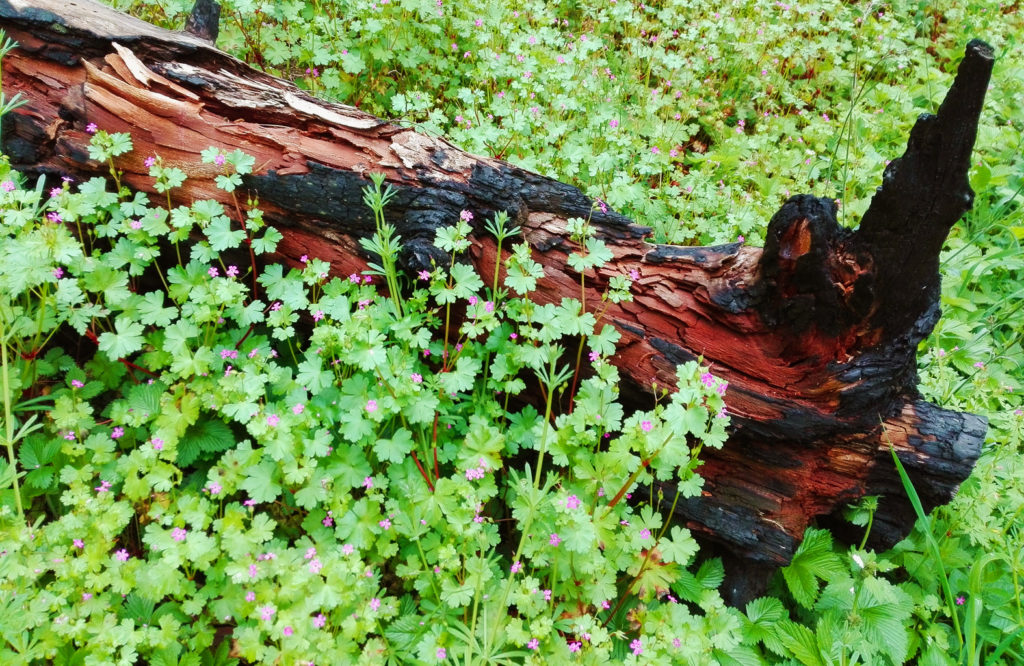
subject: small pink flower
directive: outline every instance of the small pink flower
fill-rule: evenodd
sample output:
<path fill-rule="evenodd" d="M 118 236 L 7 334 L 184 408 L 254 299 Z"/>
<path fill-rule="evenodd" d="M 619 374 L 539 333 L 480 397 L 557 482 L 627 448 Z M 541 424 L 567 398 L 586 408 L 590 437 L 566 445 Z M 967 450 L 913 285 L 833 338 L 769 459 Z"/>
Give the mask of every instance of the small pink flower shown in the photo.
<path fill-rule="evenodd" d="M 421 270 L 418 274 L 418 278 L 422 281 L 426 281 L 430 279 L 431 275 L 429 271 L 425 270 Z"/>
<path fill-rule="evenodd" d="M 254 592 L 249 590 L 246 594 L 245 599 L 248 602 L 254 602 L 256 597 Z"/>
<path fill-rule="evenodd" d="M 957 605 L 964 605 L 964 604 L 966 600 L 964 595 L 958 595 L 955 600 Z"/>
<path fill-rule="evenodd" d="M 391 525 L 391 523 L 390 519 L 386 518 L 378 522 L 380 527 L 386 530 L 390 529 Z"/>
<path fill-rule="evenodd" d="M 75 547 L 80 549 L 84 548 L 84 541 L 81 539 L 77 539 L 76 537 L 73 541 L 74 548 Z"/>
<path fill-rule="evenodd" d="M 609 127 L 614 129 L 618 127 L 619 126 L 619 122 L 617 119 L 613 119 L 609 121 Z"/>
<path fill-rule="evenodd" d="M 516 561 L 518 562 L 513 563 L 510 570 L 512 574 L 514 574 L 518 573 L 522 570 L 522 566 L 520 562 Z"/>
<path fill-rule="evenodd" d="M 537 650 L 539 647 L 539 639 L 533 638 L 527 643 L 527 647 L 532 650 Z"/>
<path fill-rule="evenodd" d="M 351 555 L 354 551 L 354 547 L 350 544 L 345 544 L 342 548 L 342 553 L 347 556 L 347 555 Z"/>
<path fill-rule="evenodd" d="M 258 567 L 254 562 L 248 566 L 248 571 L 250 578 L 256 578 L 258 575 Z"/>
<path fill-rule="evenodd" d="M 152 441 L 152 446 L 155 451 L 160 451 L 163 449 L 164 443 L 162 439 L 154 437 L 151 441 Z"/>
<path fill-rule="evenodd" d="M 440 661 L 446 660 L 447 656 L 446 649 L 442 647 L 438 647 L 436 651 L 436 658 Z"/>
<path fill-rule="evenodd" d="M 224 166 L 226 162 L 226 157 L 222 154 L 217 154 L 214 159 L 214 163 L 218 166 Z"/>
<path fill-rule="evenodd" d="M 651 537 L 651 533 L 649 529 L 643 529 L 640 533 L 640 538 L 645 540 L 650 538 Z"/>
<path fill-rule="evenodd" d="M 568 644 L 568 648 L 570 653 L 576 653 L 580 652 L 581 648 L 581 644 L 579 641 L 575 641 Z"/>
<path fill-rule="evenodd" d="M 267 417 L 266 422 L 269 426 L 274 427 L 278 425 L 280 421 L 280 417 L 276 414 L 272 414 Z"/>
<path fill-rule="evenodd" d="M 372 598 L 369 604 L 370 610 L 376 612 L 379 608 L 381 604 L 380 599 L 376 598 Z"/>
<path fill-rule="evenodd" d="M 73 380 L 72 379 L 71 384 L 73 388 L 80 388 L 84 387 L 84 383 L 78 380 Z"/>
<path fill-rule="evenodd" d="M 418 384 L 422 383 L 423 379 L 422 375 L 418 373 L 411 373 L 410 378 L 414 384 Z"/>
<path fill-rule="evenodd" d="M 61 223 L 63 221 L 61 215 L 56 212 L 51 212 L 46 214 L 47 219 L 51 222 L 55 224 Z"/>
<path fill-rule="evenodd" d="M 549 544 L 554 547 L 556 547 L 560 544 L 562 540 L 557 533 L 552 533 L 549 538 Z"/>
<path fill-rule="evenodd" d="M 471 211 L 467 210 L 462 210 L 460 213 L 460 219 L 466 222 L 471 221 L 474 217 Z"/>
<path fill-rule="evenodd" d="M 94 123 L 91 122 L 86 126 L 85 131 L 89 134 L 95 134 L 98 130 L 98 126 Z"/>
<path fill-rule="evenodd" d="M 130 223 L 130 227 L 134 230 L 138 230 L 142 229 L 143 225 L 144 224 L 140 221 L 142 220 L 132 220 Z"/>
<path fill-rule="evenodd" d="M 326 622 L 326 618 L 323 613 L 319 613 L 314 617 L 312 622 L 315 628 L 321 628 L 325 626 Z"/>
<path fill-rule="evenodd" d="M 210 482 L 208 486 L 209 491 L 211 495 L 219 495 L 222 491 L 222 487 L 219 483 L 215 482 Z"/>
<path fill-rule="evenodd" d="M 214 278 L 218 276 L 219 272 L 219 270 L 215 267 L 210 267 L 207 272 L 209 276 Z"/>
<path fill-rule="evenodd" d="M 50 198 L 54 198 L 58 197 L 63 193 L 63 189 L 59 187 L 55 187 L 50 190 L 49 194 Z"/>
<path fill-rule="evenodd" d="M 364 478 L 363 486 L 368 490 L 373 488 L 373 478 L 370 476 L 368 476 Z"/>
<path fill-rule="evenodd" d="M 124 562 L 128 560 L 130 556 L 127 550 L 122 548 L 115 552 L 115 556 L 118 561 Z"/>
<path fill-rule="evenodd" d="M 642 644 L 640 639 L 635 639 L 630 643 L 630 647 L 634 655 L 639 656 L 643 651 Z"/>
<path fill-rule="evenodd" d="M 9 180 L 4 180 L 0 185 L 0 189 L 6 192 L 10 192 L 16 189 L 16 186 L 14 182 Z"/>
<path fill-rule="evenodd" d="M 144 166 L 148 168 L 153 167 L 156 163 L 156 157 L 152 156 L 148 156 L 144 161 Z"/>
<path fill-rule="evenodd" d="M 305 408 L 304 404 L 300 403 L 293 406 L 292 410 L 294 415 L 299 415 L 303 413 Z"/>
<path fill-rule="evenodd" d="M 571 495 L 566 501 L 566 508 L 573 510 L 578 508 L 581 504 L 579 498 L 575 495 Z"/>
<path fill-rule="evenodd" d="M 292 627 L 290 626 L 286 626 L 282 629 L 284 637 L 289 637 L 293 635 L 294 631 Z"/>
<path fill-rule="evenodd" d="M 644 432 L 650 432 L 653 426 L 651 420 L 645 420 L 641 422 L 641 427 Z"/>
<path fill-rule="evenodd" d="M 229 265 L 226 270 L 226 275 L 229 277 L 236 277 L 239 273 L 239 269 L 234 265 Z"/>
<path fill-rule="evenodd" d="M 548 589 L 542 591 L 544 598 L 545 601 L 547 602 L 551 601 L 552 594 L 552 590 Z"/>
<path fill-rule="evenodd" d="M 321 570 L 323 566 L 321 561 L 317 558 L 315 558 L 309 563 L 308 567 L 309 571 L 314 574 L 318 574 Z"/>
<path fill-rule="evenodd" d="M 82 599 L 83 601 L 87 601 L 93 597 L 92 593 L 84 592 L 82 594 Z"/>
<path fill-rule="evenodd" d="M 681 646 L 681 640 L 678 638 L 673 638 L 672 643 L 673 647 L 678 648 L 682 647 Z"/>
<path fill-rule="evenodd" d="M 273 616 L 276 612 L 276 609 L 272 606 L 268 605 L 261 608 L 261 618 L 265 621 L 269 621 Z"/>
<path fill-rule="evenodd" d="M 180 542 L 185 540 L 187 536 L 187 530 L 180 528 L 174 528 L 171 533 L 172 539 L 175 541 Z"/>
<path fill-rule="evenodd" d="M 366 407 L 366 411 L 370 413 L 375 412 L 378 407 L 376 400 L 368 400 Z"/>

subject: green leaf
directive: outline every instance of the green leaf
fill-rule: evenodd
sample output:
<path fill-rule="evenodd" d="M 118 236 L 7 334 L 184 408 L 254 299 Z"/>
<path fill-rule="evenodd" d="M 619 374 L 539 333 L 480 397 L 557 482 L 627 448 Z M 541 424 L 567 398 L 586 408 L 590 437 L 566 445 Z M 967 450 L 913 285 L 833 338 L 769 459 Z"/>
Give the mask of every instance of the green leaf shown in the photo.
<path fill-rule="evenodd" d="M 191 464 L 203 453 L 214 453 L 224 451 L 233 447 L 236 443 L 234 435 L 229 426 L 219 419 L 204 417 L 189 427 L 178 443 L 177 465 L 186 466 Z"/>
<path fill-rule="evenodd" d="M 798 548 L 789 566 L 783 568 L 782 572 L 788 588 L 797 602 L 807 608 L 811 608 L 819 595 L 819 580 L 829 581 L 848 574 L 839 556 L 832 551 L 832 537 L 828 531 L 810 528 L 805 531 L 804 540 Z"/>
<path fill-rule="evenodd" d="M 144 327 L 140 324 L 122 316 L 115 319 L 115 333 L 105 332 L 98 337 L 98 346 L 99 350 L 107 353 L 110 358 L 115 359 L 123 358 L 128 356 L 141 348 L 144 341 L 143 335 Z"/>
<path fill-rule="evenodd" d="M 407 457 L 412 450 L 414 444 L 411 432 L 404 428 L 399 428 L 390 439 L 379 439 L 373 444 L 373 449 L 379 460 L 383 462 L 400 463 Z"/>
<path fill-rule="evenodd" d="M 274 501 L 280 495 L 282 488 L 278 482 L 279 476 L 277 464 L 271 461 L 262 461 L 260 464 L 249 468 L 245 479 L 240 486 L 248 492 L 250 497 L 257 502 L 262 503 Z"/>

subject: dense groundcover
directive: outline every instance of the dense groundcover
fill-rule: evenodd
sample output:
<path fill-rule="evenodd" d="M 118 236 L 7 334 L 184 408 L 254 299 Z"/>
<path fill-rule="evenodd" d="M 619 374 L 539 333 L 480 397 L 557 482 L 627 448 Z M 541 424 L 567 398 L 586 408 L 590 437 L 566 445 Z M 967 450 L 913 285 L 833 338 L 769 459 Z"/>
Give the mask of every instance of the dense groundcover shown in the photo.
<path fill-rule="evenodd" d="M 386 188 L 379 180 L 365 190 L 378 230 L 367 248 L 383 259 L 367 274 L 331 277 L 329 264 L 310 255 L 297 270 L 262 262 L 280 240 L 239 187 L 254 160 L 212 147 L 203 154 L 247 223 L 240 227 L 221 205 L 203 200 L 177 209 L 122 188 L 116 163 L 132 152 L 131 137 L 93 126 L 92 158 L 110 166 L 110 178 L 42 183 L 0 164 L 0 333 L 4 458 L 0 465 L 0 632 L 3 663 L 590 663 L 1011 664 L 1024 662 L 1024 466 L 1021 462 L 1022 296 L 1024 66 L 1021 10 L 993 3 L 794 4 L 575 2 L 237 2 L 223 3 L 219 46 L 315 92 L 573 183 L 653 228 L 659 242 L 761 241 L 765 222 L 791 192 L 837 198 L 844 223 L 857 224 L 886 161 L 899 155 L 913 116 L 938 104 L 968 38 L 986 38 L 999 54 L 974 156 L 975 207 L 953 232 L 942 255 L 943 319 L 919 352 L 922 391 L 930 401 L 987 415 L 991 425 L 985 453 L 953 504 L 920 521 L 909 538 L 887 553 L 864 548 L 878 497 L 848 510 L 853 544 L 814 529 L 764 597 L 731 609 L 719 595 L 723 565 L 702 553 L 688 530 L 664 520 L 675 498 L 638 502 L 656 479 L 678 478 L 681 498 L 700 493 L 700 449 L 720 445 L 726 435 L 725 384 L 696 363 L 680 367 L 678 390 L 635 412 L 619 406 L 614 330 L 572 301 L 539 307 L 529 299 L 540 269 L 505 218 L 486 221 L 507 251 L 503 270 L 482 278 L 453 260 L 467 244 L 469 210 L 437 234 L 436 245 L 453 261 L 415 276 L 397 272 Z M 192 2 L 111 3 L 166 27 L 181 28 Z M 159 192 L 181 186 L 187 174 L 144 155 Z M 576 231 L 581 266 L 605 260 L 582 219 Z M 509 398 L 526 390 L 539 397 L 532 408 Z M 605 298 L 630 299 L 625 277 Z"/>

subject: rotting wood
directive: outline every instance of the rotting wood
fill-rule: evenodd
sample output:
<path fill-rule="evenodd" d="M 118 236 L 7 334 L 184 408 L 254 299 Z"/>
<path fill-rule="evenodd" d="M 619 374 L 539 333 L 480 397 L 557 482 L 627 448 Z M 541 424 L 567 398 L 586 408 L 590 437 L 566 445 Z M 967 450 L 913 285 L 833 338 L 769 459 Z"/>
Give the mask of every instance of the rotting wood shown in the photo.
<path fill-rule="evenodd" d="M 978 40 L 969 43 L 955 83 L 935 116 L 921 116 L 911 133 L 906 154 L 885 168 L 881 186 L 855 232 L 838 226 L 833 202 L 809 196 L 792 197 L 769 222 L 765 249 L 735 243 L 712 247 L 680 247 L 648 243 L 649 230 L 612 211 L 600 210 L 576 188 L 490 158 L 469 155 L 446 141 L 385 122 L 356 109 L 312 98 L 289 83 L 253 69 L 192 36 L 162 30 L 90 1 L 16 0 L 0 3 L 0 26 L 22 45 L 3 62 L 8 93 L 21 92 L 29 104 L 4 118 L 4 148 L 18 167 L 29 171 L 86 176 L 104 172 L 103 165 L 88 160 L 86 123 L 132 134 L 136 150 L 117 163 L 130 187 L 153 191 L 143 160 L 152 153 L 189 174 L 187 186 L 172 193 L 177 203 L 227 196 L 213 185 L 216 168 L 200 163 L 199 151 L 210 145 L 255 155 L 257 168 L 244 185 L 258 196 L 266 217 L 284 233 L 279 259 L 293 263 L 304 254 L 330 261 L 334 274 L 350 274 L 366 267 L 357 240 L 373 231 L 373 219 L 361 200 L 369 171 L 383 172 L 398 193 L 386 212 L 405 242 L 404 265 L 414 270 L 442 258 L 432 244 L 434 232 L 468 208 L 479 222 L 505 210 L 521 228 L 546 272 L 535 298 L 548 303 L 579 294 L 579 277 L 565 262 L 574 247 L 565 233 L 568 218 L 585 216 L 615 255 L 605 267 L 585 278 L 588 302 L 597 303 L 610 276 L 637 273 L 634 302 L 609 306 L 604 317 L 624 334 L 614 358 L 635 401 L 654 385 L 672 387 L 676 364 L 699 357 L 729 383 L 727 402 L 734 426 L 724 450 L 705 452 L 705 493 L 676 509 L 689 528 L 723 545 L 735 558 L 767 568 L 787 563 L 809 523 L 866 494 L 884 494 L 872 534 L 875 545 L 889 545 L 909 531 L 913 520 L 887 452 L 890 439 L 929 508 L 949 500 L 978 457 L 986 428 L 984 419 L 923 403 L 917 390 L 916 349 L 938 320 L 938 253 L 951 227 L 972 204 L 966 173 L 994 55 Z M 486 276 L 493 272 L 493 242 L 480 232 L 469 257 Z"/>

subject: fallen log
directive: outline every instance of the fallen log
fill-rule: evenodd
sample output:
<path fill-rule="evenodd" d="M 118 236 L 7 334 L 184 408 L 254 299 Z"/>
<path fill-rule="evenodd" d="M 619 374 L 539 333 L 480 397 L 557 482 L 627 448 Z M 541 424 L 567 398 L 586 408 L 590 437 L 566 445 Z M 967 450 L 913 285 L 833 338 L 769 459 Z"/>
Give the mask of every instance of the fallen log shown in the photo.
<path fill-rule="evenodd" d="M 637 400 L 653 385 L 673 387 L 675 365 L 699 357 L 730 384 L 726 400 L 734 424 L 724 449 L 705 453 L 703 495 L 677 508 L 680 519 L 742 560 L 770 567 L 786 564 L 810 522 L 866 494 L 884 493 L 871 535 L 876 545 L 890 545 L 908 532 L 914 520 L 888 453 L 893 445 L 929 508 L 948 501 L 979 455 L 987 424 L 977 416 L 947 411 L 920 400 L 915 350 L 939 318 L 938 254 L 950 228 L 973 203 L 966 173 L 993 61 L 991 48 L 972 40 L 953 86 L 936 115 L 921 115 L 911 133 L 906 153 L 885 168 L 881 186 L 855 232 L 837 225 L 834 202 L 804 195 L 791 198 L 769 222 L 764 249 L 734 243 L 709 248 L 650 244 L 648 229 L 601 208 L 577 189 L 498 160 L 467 154 L 449 143 L 384 121 L 350 107 L 318 100 L 184 33 L 168 32 L 87 0 L 13 0 L 0 3 L 0 27 L 21 45 L 3 62 L 7 93 L 20 93 L 29 103 L 4 119 L 3 147 L 17 168 L 31 172 L 87 176 L 105 173 L 105 166 L 88 159 L 86 124 L 131 133 L 136 150 L 116 163 L 131 188 L 153 191 L 144 158 L 154 153 L 188 173 L 186 186 L 172 191 L 177 204 L 207 197 L 228 202 L 213 181 L 220 169 L 200 162 L 199 152 L 210 145 L 255 155 L 257 168 L 244 182 L 284 237 L 278 259 L 294 263 L 304 253 L 329 261 L 335 274 L 350 274 L 367 266 L 357 239 L 371 235 L 375 224 L 361 197 L 369 172 L 382 172 L 397 192 L 386 213 L 404 240 L 406 266 L 415 270 L 438 258 L 433 233 L 468 208 L 479 222 L 505 210 L 520 227 L 546 272 L 535 298 L 549 303 L 579 294 L 580 276 L 568 266 L 567 219 L 585 216 L 615 256 L 605 267 L 584 276 L 588 301 L 597 304 L 610 276 L 635 274 L 634 302 L 611 305 L 603 316 L 623 333 L 614 361 Z M 493 269 L 494 244 L 479 228 L 468 258 L 488 276 Z"/>

